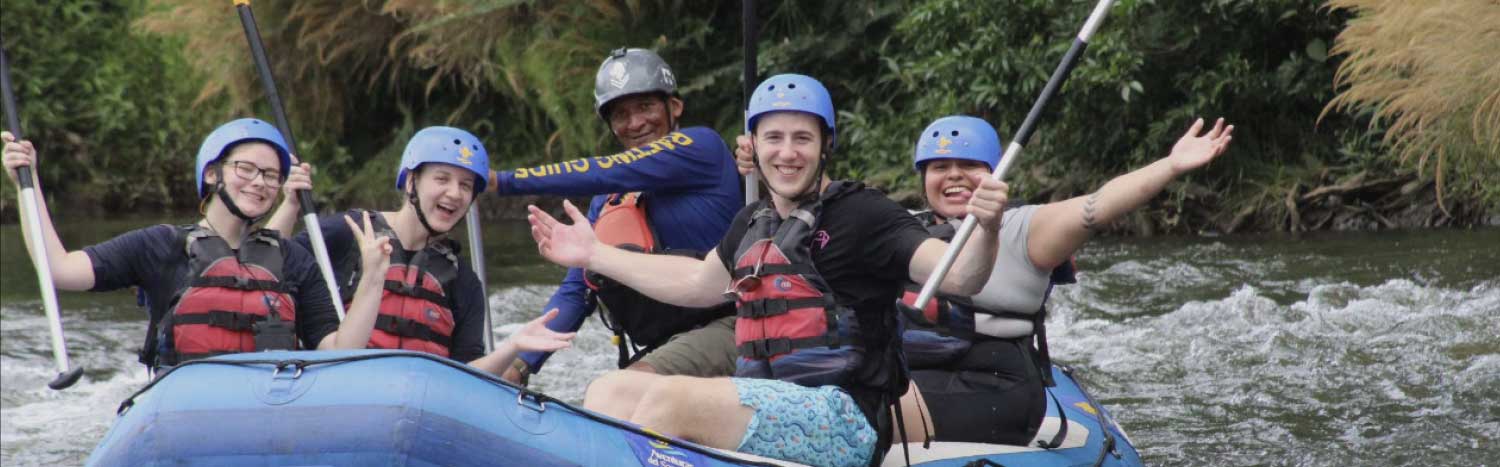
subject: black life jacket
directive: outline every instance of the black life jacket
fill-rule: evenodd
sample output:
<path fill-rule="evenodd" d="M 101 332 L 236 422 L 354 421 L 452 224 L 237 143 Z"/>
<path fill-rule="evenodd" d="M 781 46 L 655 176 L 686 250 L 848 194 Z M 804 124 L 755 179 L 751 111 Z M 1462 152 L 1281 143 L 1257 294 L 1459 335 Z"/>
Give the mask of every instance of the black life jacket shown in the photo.
<path fill-rule="evenodd" d="M 389 237 L 392 249 L 390 266 L 386 270 L 379 311 L 367 348 L 382 349 L 402 349 L 424 352 L 445 357 L 449 356 L 455 323 L 453 293 L 460 269 L 458 258 L 460 246 L 449 238 L 431 239 L 425 248 L 413 254 L 405 250 L 382 214 L 370 210 L 371 227 L 378 233 Z M 340 269 L 350 271 L 348 282 L 340 291 L 345 305 L 350 304 L 362 274 L 362 260 L 358 254 L 346 255 Z"/>
<path fill-rule="evenodd" d="M 672 336 L 700 327 L 710 322 L 733 314 L 733 306 L 728 304 L 709 308 L 686 308 L 659 302 L 603 275 L 585 271 L 585 282 L 589 289 L 587 300 L 596 305 L 602 304 L 604 309 L 600 316 L 606 327 L 614 333 L 613 341 L 619 352 L 618 367 L 625 368 L 668 340 Z M 653 254 L 669 254 L 702 259 L 707 252 L 688 250 L 667 250 L 659 244 L 656 233 L 647 216 L 646 207 L 641 192 L 609 195 L 594 225 L 596 236 L 603 243 L 627 250 Z"/>
<path fill-rule="evenodd" d="M 816 269 L 811 254 L 811 248 L 824 203 L 852 190 L 849 185 L 836 181 L 821 197 L 794 208 L 784 220 L 767 200 L 756 202 L 745 234 L 736 250 L 732 290 L 725 294 L 736 303 L 736 344 L 739 357 L 735 376 L 783 380 L 806 386 L 844 385 L 880 386 L 885 381 L 859 381 L 872 372 L 862 371 L 867 364 L 866 347 L 875 334 L 889 334 L 891 329 L 866 330 L 854 310 L 837 303 L 834 292 Z"/>
<path fill-rule="evenodd" d="M 141 353 L 141 362 L 153 367 L 176 365 L 185 361 L 225 354 L 266 350 L 294 350 L 299 347 L 295 333 L 296 304 L 290 293 L 294 289 L 284 282 L 283 267 L 284 255 L 279 234 L 262 228 L 247 235 L 237 252 L 213 231 L 194 224 L 178 226 L 178 236 L 189 258 L 189 272 L 183 289 L 174 296 L 171 306 L 159 323 L 154 322 L 149 326 L 146 346 Z"/>
<path fill-rule="evenodd" d="M 1035 362 L 1046 386 L 1052 387 L 1050 356 L 1046 340 L 1045 324 L 1046 314 L 1045 303 L 1054 285 L 1076 283 L 1074 264 L 1069 260 L 1053 269 L 1049 278 L 1049 284 L 1038 310 L 1029 313 L 1006 310 L 992 310 L 976 305 L 967 297 L 937 294 L 923 310 L 917 310 L 911 306 L 920 291 L 921 284 L 907 283 L 903 292 L 902 316 L 906 330 L 903 337 L 903 347 L 913 369 L 940 369 L 986 371 L 985 362 L 963 358 L 975 343 L 993 339 L 1030 339 Z M 1029 325 L 1030 332 L 1022 335 L 987 335 L 976 330 L 975 314 L 987 315 L 987 319 L 1015 320 Z M 934 238 L 951 241 L 956 233 L 954 226 L 939 219 L 930 210 L 915 214 Z"/>

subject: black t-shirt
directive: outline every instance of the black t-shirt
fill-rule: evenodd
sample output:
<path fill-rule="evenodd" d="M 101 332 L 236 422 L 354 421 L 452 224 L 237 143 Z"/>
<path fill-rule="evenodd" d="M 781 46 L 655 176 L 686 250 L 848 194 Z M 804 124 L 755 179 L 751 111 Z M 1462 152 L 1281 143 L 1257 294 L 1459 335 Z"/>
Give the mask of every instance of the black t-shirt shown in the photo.
<path fill-rule="evenodd" d="M 903 284 L 909 280 L 910 263 L 919 245 L 929 237 L 927 231 L 907 210 L 874 189 L 860 187 L 824 203 L 811 250 L 815 268 L 833 290 L 838 303 L 862 313 L 894 313 L 893 305 Z M 734 255 L 744 236 L 756 205 L 740 210 L 733 221 L 728 232 L 717 248 L 719 258 L 727 271 L 733 271 Z"/>
<path fill-rule="evenodd" d="M 131 231 L 101 243 L 84 248 L 92 263 L 95 281 L 92 291 L 109 291 L 134 286 L 139 287 L 145 298 L 150 317 L 155 323 L 163 318 L 177 293 L 186 287 L 190 267 L 185 244 L 179 234 L 179 228 L 171 225 L 157 225 Z M 283 281 L 290 286 L 296 309 L 296 329 L 303 348 L 314 349 L 323 338 L 336 330 L 339 323 L 324 282 L 309 251 L 295 242 L 283 242 Z"/>
<path fill-rule="evenodd" d="M 483 345 L 484 333 L 489 331 L 484 327 L 484 319 L 486 295 L 467 259 L 461 255 L 458 259 L 458 275 L 452 290 L 444 292 L 452 295 L 453 303 L 454 325 L 449 358 L 466 363 L 484 356 Z M 363 218 L 360 210 L 351 210 L 341 214 L 320 217 L 319 224 L 323 233 L 334 272 L 343 293 L 353 293 L 342 289 L 350 286 L 349 281 L 355 267 L 361 264 L 360 252 L 353 232 L 344 221 L 346 215 L 358 220 Z M 296 243 L 310 249 L 310 240 L 306 231 L 295 235 Z M 407 257 L 412 257 L 417 252 L 407 250 Z"/>

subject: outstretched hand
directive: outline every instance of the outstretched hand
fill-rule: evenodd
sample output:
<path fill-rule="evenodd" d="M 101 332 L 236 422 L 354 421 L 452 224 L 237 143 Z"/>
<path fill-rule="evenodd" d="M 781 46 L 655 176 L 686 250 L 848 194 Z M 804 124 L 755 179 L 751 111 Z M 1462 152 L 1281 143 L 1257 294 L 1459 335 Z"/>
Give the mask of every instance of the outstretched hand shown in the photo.
<path fill-rule="evenodd" d="M 390 237 L 383 235 L 377 235 L 372 225 L 369 211 L 363 211 L 363 229 L 349 216 L 343 217 L 346 223 L 353 233 L 359 247 L 362 261 L 362 267 L 366 277 L 385 277 L 385 272 L 390 267 L 390 257 L 394 247 L 390 243 Z"/>
<path fill-rule="evenodd" d="M 595 250 L 597 241 L 592 226 L 584 216 L 570 201 L 565 200 L 562 205 L 573 224 L 563 224 L 534 205 L 529 205 L 528 221 L 531 225 L 531 233 L 538 246 L 539 253 L 548 260 L 556 264 L 568 267 L 586 267 Z"/>
<path fill-rule="evenodd" d="M 570 347 L 572 339 L 576 336 L 576 332 L 560 333 L 549 329 L 545 324 L 556 318 L 559 313 L 558 309 L 554 308 L 543 315 L 526 323 L 521 329 L 508 338 L 515 344 L 516 349 L 523 351 L 551 352 Z"/>
<path fill-rule="evenodd" d="M 1200 168 L 1224 152 L 1232 139 L 1233 125 L 1225 126 L 1224 118 L 1219 118 L 1212 129 L 1206 133 L 1201 134 L 1205 121 L 1199 117 L 1174 146 L 1168 158 L 1171 167 L 1175 174 L 1180 174 Z"/>

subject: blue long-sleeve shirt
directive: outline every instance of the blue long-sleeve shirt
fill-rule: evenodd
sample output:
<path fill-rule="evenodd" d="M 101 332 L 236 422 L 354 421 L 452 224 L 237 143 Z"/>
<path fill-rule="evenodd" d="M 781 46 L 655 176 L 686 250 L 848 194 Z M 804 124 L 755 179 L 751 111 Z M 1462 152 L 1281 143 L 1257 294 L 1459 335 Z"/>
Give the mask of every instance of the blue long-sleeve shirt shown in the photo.
<path fill-rule="evenodd" d="M 743 197 L 733 157 L 724 141 L 714 130 L 704 127 L 693 127 L 674 132 L 659 140 L 612 155 L 591 157 L 498 173 L 495 182 L 499 195 L 546 194 L 567 196 L 594 195 L 587 214 L 590 223 L 596 221 L 609 194 L 640 191 L 647 208 L 648 221 L 659 237 L 657 241 L 662 248 L 707 251 L 717 246 L 736 214 L 743 207 Z M 562 283 L 542 310 L 559 309 L 559 314 L 547 327 L 560 332 L 575 332 L 595 309 L 587 303 L 582 269 L 570 267 Z M 538 372 L 551 353 L 526 352 L 521 357 L 533 372 Z"/>

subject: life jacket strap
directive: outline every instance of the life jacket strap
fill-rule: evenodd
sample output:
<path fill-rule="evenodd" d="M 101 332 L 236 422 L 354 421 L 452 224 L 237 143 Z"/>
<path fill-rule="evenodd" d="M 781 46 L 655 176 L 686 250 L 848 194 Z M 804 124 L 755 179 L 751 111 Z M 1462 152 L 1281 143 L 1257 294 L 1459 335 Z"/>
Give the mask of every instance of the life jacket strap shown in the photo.
<path fill-rule="evenodd" d="M 384 289 L 395 294 L 427 301 L 437 304 L 449 304 L 449 298 L 439 293 L 434 292 L 425 288 L 418 287 L 412 284 L 401 281 L 389 280 L 384 281 Z"/>
<path fill-rule="evenodd" d="M 249 291 L 288 292 L 286 285 L 276 280 L 251 279 L 243 277 L 221 276 L 201 276 L 193 279 L 189 282 L 189 287 L 218 287 Z"/>
<path fill-rule="evenodd" d="M 187 325 L 191 324 L 208 325 L 234 331 L 248 331 L 253 330 L 255 324 L 268 318 L 263 315 L 221 310 L 212 310 L 205 313 L 179 314 L 172 318 L 173 326 Z"/>
<path fill-rule="evenodd" d="M 759 360 L 766 360 L 776 355 L 785 354 L 797 349 L 836 346 L 838 341 L 826 335 L 813 336 L 815 337 L 797 338 L 779 338 L 763 339 L 745 342 L 737 346 L 737 350 L 742 357 Z"/>
<path fill-rule="evenodd" d="M 740 303 L 736 311 L 738 317 L 743 318 L 755 319 L 766 318 L 785 314 L 794 309 L 815 308 L 830 308 L 834 305 L 824 296 L 793 299 L 759 299 Z"/>
<path fill-rule="evenodd" d="M 774 275 L 818 275 L 817 270 L 813 266 L 805 264 L 761 264 L 758 269 L 754 266 L 736 268 L 733 272 L 733 277 L 738 278 L 756 275 L 763 277 Z"/>
<path fill-rule="evenodd" d="M 451 337 L 438 333 L 426 325 L 413 320 L 383 314 L 377 316 L 374 328 L 392 334 L 406 338 L 412 338 L 431 342 L 446 347 L 451 347 Z"/>

